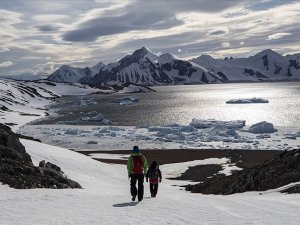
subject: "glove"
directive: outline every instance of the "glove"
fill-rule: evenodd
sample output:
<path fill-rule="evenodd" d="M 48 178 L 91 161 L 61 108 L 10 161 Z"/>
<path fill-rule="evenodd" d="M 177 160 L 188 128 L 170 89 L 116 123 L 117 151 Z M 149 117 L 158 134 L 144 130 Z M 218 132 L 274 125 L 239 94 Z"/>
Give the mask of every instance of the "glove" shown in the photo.
<path fill-rule="evenodd" d="M 160 178 L 159 182 L 160 184 L 162 180 Z"/>
<path fill-rule="evenodd" d="M 131 174 L 129 174 L 128 177 L 129 180 L 131 178 Z"/>
<path fill-rule="evenodd" d="M 146 178 L 146 182 L 148 182 L 148 178 Z"/>

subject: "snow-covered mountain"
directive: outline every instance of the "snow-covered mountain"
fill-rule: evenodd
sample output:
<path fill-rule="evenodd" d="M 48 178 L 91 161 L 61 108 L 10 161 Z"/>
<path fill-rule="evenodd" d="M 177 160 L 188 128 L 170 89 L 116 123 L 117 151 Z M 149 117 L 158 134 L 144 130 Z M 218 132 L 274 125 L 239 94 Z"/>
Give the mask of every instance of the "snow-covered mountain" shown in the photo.
<path fill-rule="evenodd" d="M 101 62 L 96 65 L 92 67 L 79 68 L 66 65 L 62 66 L 47 78 L 48 80 L 56 82 L 69 82 L 74 83 L 78 82 L 83 83 L 88 83 L 90 79 L 102 69 L 102 68 L 106 65 Z"/>
<path fill-rule="evenodd" d="M 204 68 L 191 62 L 181 60 L 174 56 L 168 53 L 159 56 L 155 54 L 148 49 L 144 47 L 137 50 L 131 54 L 126 56 L 117 62 L 109 64 L 101 69 L 100 72 L 93 77 L 90 82 L 93 84 L 101 83 L 108 84 L 117 84 L 130 82 L 138 84 L 153 85 L 187 84 L 196 83 L 215 83 L 223 81 L 221 77 L 212 74 Z"/>
<path fill-rule="evenodd" d="M 42 117 L 46 115 L 46 110 L 44 106 L 51 103 L 54 99 L 63 95 L 81 95 L 88 94 L 101 91 L 106 91 L 95 88 L 92 88 L 87 85 L 81 84 L 62 83 L 58 83 L 50 82 L 46 80 L 30 81 L 18 81 L 7 79 L 0 79 L 0 122 L 12 126 L 14 126 L 13 129 L 17 129 L 18 127 L 31 121 Z M 17 118 L 23 118 L 18 120 Z"/>
<path fill-rule="evenodd" d="M 233 59 L 233 58 L 224 60 L 222 59 L 215 59 L 207 55 L 203 55 L 197 58 L 190 60 L 193 62 L 203 66 L 208 70 L 213 73 L 217 73 L 225 78 L 226 77 L 228 81 L 236 82 L 239 81 L 249 81 L 272 80 L 300 80 L 300 68 L 299 64 L 300 58 L 295 55 L 291 56 L 283 56 L 269 49 L 260 52 L 257 54 L 248 58 L 239 58 Z"/>
<path fill-rule="evenodd" d="M 128 55 L 116 62 L 105 65 L 102 63 L 95 65 L 96 69 L 84 68 L 74 68 L 67 66 L 63 66 L 47 78 L 52 81 L 63 82 L 68 81 L 86 83 L 94 85 L 104 85 L 121 84 L 130 82 L 138 84 L 151 85 L 195 84 L 210 83 L 242 82 L 247 81 L 300 80 L 300 54 L 283 56 L 278 53 L 271 50 L 264 50 L 253 56 L 245 58 L 216 59 L 208 55 L 203 55 L 197 58 L 190 60 L 183 60 L 171 54 L 167 53 L 161 55 L 155 54 L 147 48 L 143 47 Z"/>

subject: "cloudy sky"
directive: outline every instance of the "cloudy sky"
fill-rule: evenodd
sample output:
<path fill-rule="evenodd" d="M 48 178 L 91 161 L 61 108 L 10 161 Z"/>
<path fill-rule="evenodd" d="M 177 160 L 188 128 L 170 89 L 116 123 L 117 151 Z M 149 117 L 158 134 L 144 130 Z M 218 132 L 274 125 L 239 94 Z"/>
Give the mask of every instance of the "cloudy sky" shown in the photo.
<path fill-rule="evenodd" d="M 183 58 L 190 58 L 206 54 L 221 58 L 228 56 L 240 57 L 252 55 L 263 49 L 271 48 L 282 54 L 291 54 L 300 52 L 300 1 L 289 0 L 150 0 L 39 0 L 0 0 L 0 75 L 11 75 L 27 73 L 32 74 L 50 74 L 62 64 L 68 64 L 78 66 L 91 66 L 101 61 L 107 63 L 115 61 L 138 48 L 146 46 L 154 52 L 169 52 Z"/>

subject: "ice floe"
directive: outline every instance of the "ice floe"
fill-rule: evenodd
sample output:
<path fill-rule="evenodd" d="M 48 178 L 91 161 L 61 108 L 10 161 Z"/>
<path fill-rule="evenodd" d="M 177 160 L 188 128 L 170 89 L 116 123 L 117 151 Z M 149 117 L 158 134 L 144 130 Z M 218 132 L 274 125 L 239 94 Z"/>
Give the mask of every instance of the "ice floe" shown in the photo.
<path fill-rule="evenodd" d="M 139 102 L 139 98 L 134 96 L 127 96 L 125 97 L 119 98 L 113 101 L 113 103 L 118 103 L 120 105 L 128 105 L 133 104 Z"/>
<path fill-rule="evenodd" d="M 90 112 L 86 114 L 83 116 L 81 116 L 80 120 L 82 121 L 86 121 L 101 122 L 109 122 L 105 120 L 102 114 L 99 113 L 95 111 L 91 111 L 93 112 Z"/>
<path fill-rule="evenodd" d="M 290 128 L 278 127 L 274 128 L 272 124 L 265 122 L 258 123 L 250 127 L 245 125 L 245 121 L 234 121 L 198 120 L 194 119 L 189 125 L 173 124 L 161 126 L 145 126 L 141 127 L 127 126 L 118 127 L 118 126 L 100 126 L 59 125 L 27 125 L 18 131 L 25 135 L 33 136 L 47 143 L 64 147 L 71 149 L 86 150 L 124 150 L 132 148 L 132 145 L 138 145 L 145 149 L 226 149 L 265 149 L 286 150 L 300 147 L 299 139 L 300 135 L 299 128 Z M 98 142 L 96 144 L 86 144 L 90 141 Z"/>
<path fill-rule="evenodd" d="M 193 128 L 201 129 L 213 127 L 218 127 L 235 128 L 242 128 L 244 125 L 245 127 L 246 122 L 245 120 L 227 121 L 219 121 L 211 119 L 212 120 L 205 120 L 193 119 L 191 123 L 190 122 L 190 126 L 195 127 Z"/>

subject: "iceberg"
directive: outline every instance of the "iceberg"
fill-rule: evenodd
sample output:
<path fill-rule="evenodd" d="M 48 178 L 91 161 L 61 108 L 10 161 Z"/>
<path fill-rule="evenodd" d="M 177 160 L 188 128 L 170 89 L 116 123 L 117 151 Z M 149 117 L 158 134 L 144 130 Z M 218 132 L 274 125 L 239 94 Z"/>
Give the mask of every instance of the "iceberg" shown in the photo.
<path fill-rule="evenodd" d="M 139 102 L 139 98 L 134 96 L 126 96 L 126 97 L 116 99 L 116 100 L 112 102 L 114 103 L 119 103 L 119 105 L 129 105 Z"/>
<path fill-rule="evenodd" d="M 248 132 L 255 134 L 256 134 L 273 133 L 278 131 L 279 130 L 275 129 L 272 123 L 269 123 L 265 121 L 252 125 L 249 129 Z"/>
<path fill-rule="evenodd" d="M 244 104 L 259 103 L 269 103 L 269 102 L 267 99 L 259 98 L 241 99 L 243 98 L 239 99 L 233 99 L 225 102 L 228 104 Z"/>

